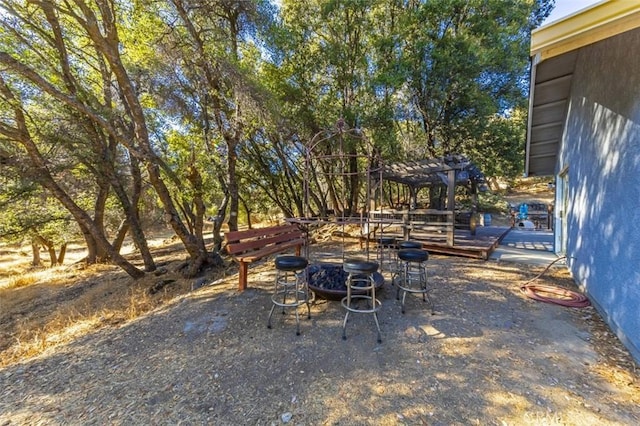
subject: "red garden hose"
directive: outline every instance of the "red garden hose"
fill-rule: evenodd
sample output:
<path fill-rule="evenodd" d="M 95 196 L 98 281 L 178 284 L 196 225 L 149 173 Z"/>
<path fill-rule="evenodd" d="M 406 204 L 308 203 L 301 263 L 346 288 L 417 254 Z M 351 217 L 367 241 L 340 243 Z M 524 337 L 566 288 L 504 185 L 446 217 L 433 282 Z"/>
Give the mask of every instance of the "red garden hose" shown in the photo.
<path fill-rule="evenodd" d="M 559 287 L 544 285 L 527 284 L 519 288 L 529 298 L 540 301 L 564 306 L 578 308 L 585 307 L 590 305 L 588 298 L 582 294 Z"/>
<path fill-rule="evenodd" d="M 581 308 L 591 305 L 589 299 L 584 295 L 574 291 L 559 287 L 547 285 L 540 285 L 530 284 L 535 280 L 541 276 L 555 263 L 566 257 L 560 257 L 552 262 L 543 272 L 520 287 L 521 292 L 530 298 L 536 300 L 568 307 Z"/>

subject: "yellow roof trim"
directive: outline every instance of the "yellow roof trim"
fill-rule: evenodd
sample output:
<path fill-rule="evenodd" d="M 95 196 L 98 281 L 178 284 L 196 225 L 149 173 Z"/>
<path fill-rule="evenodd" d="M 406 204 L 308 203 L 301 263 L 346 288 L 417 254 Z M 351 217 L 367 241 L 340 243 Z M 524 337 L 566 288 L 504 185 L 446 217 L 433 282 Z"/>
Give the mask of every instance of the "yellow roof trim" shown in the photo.
<path fill-rule="evenodd" d="M 625 0 L 605 0 L 533 31 L 531 37 L 531 57 L 538 55 L 539 60 L 547 59 L 579 48 L 636 28 L 640 27 L 640 2 Z"/>

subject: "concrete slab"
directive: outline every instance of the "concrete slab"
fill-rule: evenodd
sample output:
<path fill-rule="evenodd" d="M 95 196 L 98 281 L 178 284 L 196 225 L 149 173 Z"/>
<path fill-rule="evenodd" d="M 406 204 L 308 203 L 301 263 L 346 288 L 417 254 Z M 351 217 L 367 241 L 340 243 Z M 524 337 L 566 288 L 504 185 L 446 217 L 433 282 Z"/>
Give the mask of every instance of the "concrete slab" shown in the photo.
<path fill-rule="evenodd" d="M 553 233 L 549 231 L 523 230 L 512 228 L 501 241 L 500 245 L 513 248 L 553 252 Z"/>
<path fill-rule="evenodd" d="M 492 253 L 489 260 L 500 262 L 509 262 L 535 265 L 546 266 L 558 260 L 558 256 L 553 252 L 553 233 L 549 231 L 532 231 L 522 230 L 514 228 L 509 231 L 502 240 L 500 244 Z M 563 260 L 559 260 L 552 266 L 566 267 L 566 262 Z"/>

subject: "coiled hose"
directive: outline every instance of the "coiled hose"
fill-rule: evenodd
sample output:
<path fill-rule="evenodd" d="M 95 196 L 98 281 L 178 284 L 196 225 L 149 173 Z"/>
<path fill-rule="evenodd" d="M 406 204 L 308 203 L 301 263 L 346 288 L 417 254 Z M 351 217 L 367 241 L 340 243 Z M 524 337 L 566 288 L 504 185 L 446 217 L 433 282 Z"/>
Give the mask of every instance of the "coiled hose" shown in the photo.
<path fill-rule="evenodd" d="M 590 305 L 589 299 L 584 295 L 574 291 L 559 287 L 539 284 L 530 284 L 547 272 L 552 265 L 561 260 L 567 258 L 563 256 L 550 263 L 544 271 L 520 287 L 520 291 L 528 297 L 535 300 L 567 307 L 582 308 Z"/>

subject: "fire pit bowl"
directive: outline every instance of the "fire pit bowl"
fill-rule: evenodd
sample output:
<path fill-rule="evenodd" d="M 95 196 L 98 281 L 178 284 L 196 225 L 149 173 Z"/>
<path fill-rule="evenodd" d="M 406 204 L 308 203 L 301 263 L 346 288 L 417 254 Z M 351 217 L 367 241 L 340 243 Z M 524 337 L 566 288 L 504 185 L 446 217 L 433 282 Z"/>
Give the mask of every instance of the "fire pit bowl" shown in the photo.
<path fill-rule="evenodd" d="M 342 265 L 334 264 L 313 264 L 308 267 L 308 287 L 319 297 L 329 300 L 340 300 L 347 295 L 347 289 L 345 283 L 349 274 L 344 271 Z M 376 289 L 380 289 L 384 283 L 384 278 L 381 273 L 375 272 L 373 275 Z M 352 294 L 363 294 L 365 291 L 352 290 Z"/>

